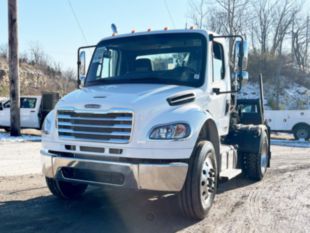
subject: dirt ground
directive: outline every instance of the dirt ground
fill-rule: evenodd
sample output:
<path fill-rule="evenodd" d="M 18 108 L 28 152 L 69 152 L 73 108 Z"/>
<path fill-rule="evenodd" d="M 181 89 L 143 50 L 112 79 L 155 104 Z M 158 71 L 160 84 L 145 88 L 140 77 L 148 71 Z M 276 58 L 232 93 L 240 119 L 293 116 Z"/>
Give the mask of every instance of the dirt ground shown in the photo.
<path fill-rule="evenodd" d="M 183 232 L 290 232 L 310 232 L 310 148 L 279 146 L 272 146 L 273 155 L 271 167 L 268 171 L 263 181 L 256 183 L 251 182 L 241 177 L 236 178 L 220 185 L 215 202 L 207 218 L 199 222 L 189 220 L 180 215 L 177 206 L 177 201 L 174 195 L 160 195 L 152 193 L 138 193 L 133 191 L 94 187 L 90 187 L 82 199 L 73 201 L 62 201 L 52 197 L 45 185 L 44 179 L 40 174 L 0 177 L 0 232 L 45 232 L 49 233 L 60 232 L 154 232 L 158 233 Z"/>

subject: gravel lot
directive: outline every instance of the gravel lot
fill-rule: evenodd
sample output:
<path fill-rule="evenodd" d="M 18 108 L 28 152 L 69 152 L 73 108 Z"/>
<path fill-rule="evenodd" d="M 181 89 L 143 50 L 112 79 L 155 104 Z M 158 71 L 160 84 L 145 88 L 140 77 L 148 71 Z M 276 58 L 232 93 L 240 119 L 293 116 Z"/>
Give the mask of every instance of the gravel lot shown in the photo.
<path fill-rule="evenodd" d="M 301 146 L 292 147 L 286 146 L 272 146 L 273 157 L 271 166 L 262 182 L 254 183 L 240 177 L 221 184 L 213 207 L 205 220 L 198 222 L 191 221 L 181 216 L 178 212 L 176 198 L 172 195 L 160 195 L 148 192 L 140 193 L 106 188 L 90 187 L 82 199 L 74 201 L 62 201 L 52 197 L 45 185 L 44 178 L 39 174 L 40 166 L 39 151 L 40 143 L 35 142 L 13 143 L 0 143 L 0 232 L 88 232 L 201 232 L 310 232 L 310 146 L 306 143 Z"/>

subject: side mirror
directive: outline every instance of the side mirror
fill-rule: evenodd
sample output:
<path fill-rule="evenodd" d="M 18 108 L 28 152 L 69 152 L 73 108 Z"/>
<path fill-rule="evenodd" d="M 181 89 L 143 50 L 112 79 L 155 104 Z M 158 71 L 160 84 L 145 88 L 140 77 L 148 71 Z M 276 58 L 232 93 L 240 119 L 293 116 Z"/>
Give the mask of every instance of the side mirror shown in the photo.
<path fill-rule="evenodd" d="M 81 51 L 79 55 L 79 59 L 78 63 L 79 67 L 79 73 L 80 77 L 83 76 L 85 77 L 86 75 L 86 55 L 85 51 Z"/>
<path fill-rule="evenodd" d="M 235 42 L 234 53 L 234 69 L 236 72 L 240 72 L 245 70 L 247 69 L 248 57 L 248 45 L 247 41 L 241 40 L 243 41 L 237 41 Z"/>
<path fill-rule="evenodd" d="M 84 84 L 86 77 L 86 55 L 85 51 L 81 51 L 79 54 L 78 61 L 78 87 L 80 88 L 84 86 Z"/>
<path fill-rule="evenodd" d="M 240 84 L 243 85 L 247 84 L 249 79 L 249 73 L 246 71 L 241 71 L 239 72 L 234 72 L 232 76 L 232 87 L 233 91 L 238 91 L 240 88 Z"/>
<path fill-rule="evenodd" d="M 0 103 L 0 111 L 4 110 L 3 109 L 3 105 L 4 104 Z"/>

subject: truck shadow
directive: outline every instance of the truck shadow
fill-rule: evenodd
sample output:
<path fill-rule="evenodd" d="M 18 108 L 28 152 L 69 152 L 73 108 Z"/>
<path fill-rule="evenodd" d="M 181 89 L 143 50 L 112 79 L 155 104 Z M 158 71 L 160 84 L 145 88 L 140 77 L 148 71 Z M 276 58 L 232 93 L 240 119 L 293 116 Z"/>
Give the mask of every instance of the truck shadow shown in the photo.
<path fill-rule="evenodd" d="M 48 233 L 57 232 L 94 232 L 98 233 L 103 232 L 156 232 L 167 233 L 179 231 L 192 225 L 198 222 L 184 217 L 180 214 L 178 206 L 176 195 L 161 194 L 148 192 L 137 192 L 125 190 L 110 189 L 106 188 L 90 187 L 84 196 L 80 200 L 66 201 L 60 200 L 50 195 L 45 187 L 44 194 L 48 196 L 41 196 L 26 200 L 0 202 L 0 232 L 44 232 Z M 221 184 L 218 193 L 245 186 L 252 183 L 239 177 Z"/>
<path fill-rule="evenodd" d="M 240 188 L 251 185 L 257 182 L 250 180 L 246 178 L 242 175 L 240 175 L 230 180 L 226 181 L 221 181 L 217 191 L 217 194 L 219 194 L 232 190 Z"/>
<path fill-rule="evenodd" d="M 0 200 L 0 232 L 45 232 L 49 233 L 60 232 L 94 232 L 98 233 L 105 232 L 175 232 L 195 223 L 195 222 L 185 218 L 179 212 L 177 202 L 177 198 L 173 195 L 161 195 L 150 193 L 141 193 L 125 190 L 113 190 L 97 188 L 90 188 L 82 198 L 78 200 L 68 201 L 62 201 L 50 195 L 46 196 L 42 196 L 27 200 L 2 202 Z"/>

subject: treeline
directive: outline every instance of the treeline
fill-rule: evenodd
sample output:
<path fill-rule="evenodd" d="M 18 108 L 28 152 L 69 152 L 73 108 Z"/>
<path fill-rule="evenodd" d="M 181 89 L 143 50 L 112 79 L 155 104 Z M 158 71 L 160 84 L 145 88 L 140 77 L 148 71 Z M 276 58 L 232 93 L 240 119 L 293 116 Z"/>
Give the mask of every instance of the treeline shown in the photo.
<path fill-rule="evenodd" d="M 43 91 L 57 92 L 63 95 L 69 92 L 75 88 L 76 83 L 75 78 L 76 80 L 75 72 L 71 69 L 65 69 L 58 63 L 54 61 L 49 56 L 37 43 L 31 45 L 29 49 L 19 55 L 20 67 L 21 95 L 39 95 Z M 0 96 L 7 96 L 9 93 L 8 60 L 8 49 L 7 45 L 2 45 L 0 48 Z"/>
<path fill-rule="evenodd" d="M 297 0 L 197 0 L 189 0 L 189 18 L 198 28 L 207 29 L 217 33 L 226 35 L 233 34 L 243 35 L 248 41 L 250 46 L 249 65 L 249 71 L 251 80 L 256 81 L 259 73 L 262 73 L 266 82 L 273 84 L 277 87 L 275 91 L 275 97 L 276 105 L 278 105 L 279 96 L 285 87 L 291 83 L 296 83 L 310 89 L 310 66 L 309 62 L 310 50 L 310 22 L 309 15 L 304 11 L 305 1 Z M 232 51 L 234 39 L 229 40 L 230 56 L 232 56 Z"/>

